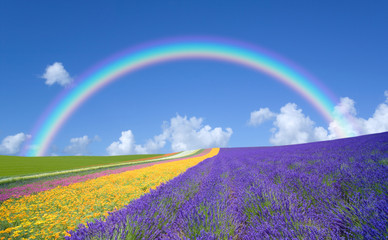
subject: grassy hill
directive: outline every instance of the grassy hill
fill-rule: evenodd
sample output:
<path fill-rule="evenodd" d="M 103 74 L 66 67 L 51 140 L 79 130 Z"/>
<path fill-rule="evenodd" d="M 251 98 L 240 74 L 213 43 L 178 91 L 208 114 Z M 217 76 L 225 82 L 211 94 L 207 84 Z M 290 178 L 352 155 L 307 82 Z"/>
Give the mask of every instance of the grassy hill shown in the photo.
<path fill-rule="evenodd" d="M 131 155 L 109 156 L 66 156 L 44 157 L 31 157 L 9 156 L 0 155 L 0 177 L 5 177 L 25 175 L 41 173 L 75 169 L 87 167 L 104 165 L 109 164 L 137 161 L 144 159 L 162 156 L 164 154 L 150 154 L 146 155 Z"/>

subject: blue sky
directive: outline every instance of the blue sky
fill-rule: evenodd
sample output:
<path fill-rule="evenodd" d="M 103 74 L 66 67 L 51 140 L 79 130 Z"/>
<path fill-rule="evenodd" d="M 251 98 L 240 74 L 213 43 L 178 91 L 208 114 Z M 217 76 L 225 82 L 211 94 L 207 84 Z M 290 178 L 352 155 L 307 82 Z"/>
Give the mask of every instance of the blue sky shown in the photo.
<path fill-rule="evenodd" d="M 31 131 L 39 117 L 50 103 L 65 88 L 57 83 L 47 85 L 44 76 L 48 67 L 56 63 L 61 63 L 55 71 L 69 74 L 70 79 L 74 79 L 95 64 L 111 55 L 129 47 L 161 39 L 188 36 L 211 36 L 236 40 L 265 48 L 286 58 L 305 69 L 316 77 L 340 99 L 336 110 L 348 112 L 359 126 L 358 135 L 388 130 L 387 92 L 388 88 L 388 25 L 388 4 L 384 1 L 374 1 L 372 5 L 364 1 L 190 1 L 92 1 L 2 1 L 0 9 L 0 111 L 0 154 L 18 155 L 26 139 L 30 138 Z M 67 122 L 56 137 L 48 155 L 66 155 L 87 154 L 96 155 L 142 153 L 147 152 L 168 152 L 199 147 L 225 146 L 232 147 L 277 145 L 331 139 L 336 137 L 330 130 L 330 126 L 308 102 L 294 91 L 265 75 L 240 66 L 225 63 L 201 60 L 190 60 L 166 63 L 146 68 L 124 77 L 105 88 L 86 102 Z"/>

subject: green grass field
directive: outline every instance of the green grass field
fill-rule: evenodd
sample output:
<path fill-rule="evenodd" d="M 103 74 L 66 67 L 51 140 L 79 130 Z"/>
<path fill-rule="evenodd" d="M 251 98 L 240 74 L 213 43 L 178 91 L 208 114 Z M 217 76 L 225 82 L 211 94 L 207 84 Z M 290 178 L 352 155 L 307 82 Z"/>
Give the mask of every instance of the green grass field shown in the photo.
<path fill-rule="evenodd" d="M 151 154 L 147 155 L 133 155 L 111 156 L 66 156 L 44 157 L 30 157 L 8 156 L 0 155 L 0 178 L 6 177 L 27 175 L 40 173 L 44 173 L 58 171 L 69 170 L 87 167 L 104 165 L 109 164 L 136 161 L 146 158 L 162 156 L 164 154 Z"/>

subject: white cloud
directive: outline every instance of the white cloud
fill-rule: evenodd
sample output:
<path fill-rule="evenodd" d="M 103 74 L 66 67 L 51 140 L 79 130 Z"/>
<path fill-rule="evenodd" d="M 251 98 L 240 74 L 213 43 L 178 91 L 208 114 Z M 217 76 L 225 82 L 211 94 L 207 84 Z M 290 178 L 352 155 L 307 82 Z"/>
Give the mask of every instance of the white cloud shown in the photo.
<path fill-rule="evenodd" d="M 182 117 L 178 115 L 176 117 L 171 119 L 169 124 L 166 124 L 165 131 L 169 132 L 171 144 L 172 151 L 180 151 L 191 150 L 200 148 L 223 147 L 227 146 L 227 144 L 233 132 L 231 128 L 226 128 L 226 131 L 223 131 L 219 126 L 213 129 L 208 125 L 202 126 L 203 119 L 194 117 L 187 119 L 187 117 Z"/>
<path fill-rule="evenodd" d="M 293 103 L 288 103 L 280 109 L 280 113 L 274 114 L 276 117 L 273 123 L 274 127 L 272 130 L 273 133 L 270 139 L 270 142 L 275 145 L 280 145 L 302 143 L 306 142 L 326 140 L 339 138 L 338 131 L 336 130 L 345 128 L 347 134 L 355 136 L 383 132 L 388 130 L 388 91 L 385 91 L 384 94 L 386 98 L 385 102 L 378 105 L 372 117 L 366 119 L 357 117 L 357 111 L 355 107 L 355 101 L 347 97 L 340 99 L 340 103 L 335 106 L 333 114 L 343 121 L 342 125 L 337 119 L 329 123 L 328 130 L 320 126 L 316 127 L 314 122 L 309 117 L 304 115 L 301 109 L 298 109 L 297 105 Z M 268 109 L 263 112 L 272 112 Z M 250 124 L 254 126 L 259 124 Z M 265 113 L 260 114 L 265 116 Z M 251 114 L 251 121 L 252 119 L 252 112 Z"/>
<path fill-rule="evenodd" d="M 358 113 L 357 112 L 354 105 L 355 104 L 354 100 L 351 99 L 347 97 L 345 97 L 340 99 L 340 103 L 335 106 L 334 110 L 336 113 L 347 114 L 353 116 L 354 116 Z"/>
<path fill-rule="evenodd" d="M 61 85 L 62 86 L 66 86 L 70 84 L 73 80 L 65 69 L 62 63 L 58 62 L 56 62 L 51 65 L 47 66 L 45 72 L 42 76 L 42 78 L 46 79 L 46 80 L 45 84 L 50 85 L 52 85 L 56 83 Z"/>
<path fill-rule="evenodd" d="M 165 146 L 167 142 L 171 142 L 171 148 L 173 152 L 203 148 L 220 147 L 225 147 L 227 144 L 233 132 L 232 129 L 228 128 L 224 131 L 218 127 L 213 129 L 208 125 L 202 126 L 203 119 L 194 117 L 190 118 L 178 116 L 171 118 L 169 122 L 164 122 L 162 133 L 150 139 L 143 145 L 139 145 L 135 144 L 134 136 L 131 130 L 123 131 L 119 140 L 112 143 L 107 149 L 108 154 L 113 155 L 138 154 L 156 153 Z"/>
<path fill-rule="evenodd" d="M 153 140 L 148 140 L 146 144 L 144 146 L 135 144 L 135 139 L 133 134 L 131 130 L 129 130 L 121 132 L 121 136 L 118 141 L 113 142 L 109 147 L 108 145 L 107 151 L 109 155 L 117 155 L 140 154 L 147 154 L 156 152 L 160 149 L 164 147 L 165 143 L 165 138 L 163 135 L 155 136 Z"/>
<path fill-rule="evenodd" d="M 140 145 L 135 145 L 134 149 L 136 154 L 145 154 L 156 153 L 165 146 L 166 142 L 168 138 L 168 132 L 164 132 L 161 134 L 156 136 L 155 135 L 153 139 L 149 139 L 144 146 Z"/>
<path fill-rule="evenodd" d="M 134 137 L 131 130 L 127 130 L 129 131 L 123 131 L 121 134 L 121 136 L 118 141 L 113 142 L 107 149 L 109 155 L 123 155 L 132 154 L 134 151 L 135 144 Z"/>
<path fill-rule="evenodd" d="M 384 94 L 386 98 L 385 102 L 378 105 L 372 117 L 370 117 L 367 119 L 357 117 L 357 113 L 354 100 L 346 97 L 340 99 L 340 103 L 335 107 L 334 113 L 338 115 L 338 113 L 343 114 L 341 115 L 346 116 L 341 119 L 351 124 L 347 124 L 346 132 L 351 135 L 357 136 L 360 135 L 376 133 L 388 131 L 388 91 L 385 91 Z M 338 138 L 338 135 L 335 129 L 345 124 L 340 124 L 338 121 L 332 121 L 329 125 L 330 138 Z"/>
<path fill-rule="evenodd" d="M 85 155 L 89 154 L 88 147 L 93 140 L 94 139 L 90 139 L 88 136 L 84 135 L 86 136 L 75 138 L 71 138 L 70 141 L 70 146 L 69 144 L 66 148 L 65 146 L 64 152 L 67 154 L 74 155 Z"/>
<path fill-rule="evenodd" d="M 339 103 L 334 107 L 334 111 L 333 113 L 339 121 L 337 120 L 330 122 L 328 129 L 330 133 L 329 136 L 330 139 L 334 139 L 339 137 L 338 133 L 344 130 L 346 135 L 353 136 L 359 135 L 359 132 L 360 124 L 357 118 L 356 119 L 357 112 L 354 105 L 356 103 L 351 99 L 347 97 L 340 99 L 340 103 Z M 353 124 L 342 124 L 346 122 L 350 122 Z"/>
<path fill-rule="evenodd" d="M 31 135 L 23 134 L 25 133 L 19 133 L 17 134 L 12 136 L 8 136 L 3 139 L 1 144 L 0 147 L 0 153 L 3 154 L 11 155 L 16 154 L 20 151 L 21 146 L 25 141 L 31 137 Z"/>
<path fill-rule="evenodd" d="M 364 128 L 363 130 L 367 133 L 376 133 L 381 132 L 388 131 L 388 91 L 387 89 L 384 93 L 384 94 L 386 98 L 384 103 L 379 104 L 375 111 L 373 115 L 373 117 L 367 118 L 369 119 L 363 121 L 364 123 Z"/>
<path fill-rule="evenodd" d="M 260 125 L 263 122 L 272 118 L 276 116 L 276 114 L 270 111 L 269 108 L 261 108 L 257 111 L 255 111 L 251 112 L 250 119 L 248 123 L 249 125 L 256 126 Z"/>
<path fill-rule="evenodd" d="M 320 127 L 314 127 L 315 123 L 307 116 L 303 114 L 301 109 L 298 109 L 296 103 L 288 103 L 280 109 L 280 113 L 276 115 L 276 118 L 273 124 L 274 124 L 275 128 L 272 137 L 270 138 L 270 142 L 275 145 L 295 144 L 299 143 L 303 143 L 318 140 L 327 140 L 327 132 L 324 128 Z"/>
<path fill-rule="evenodd" d="M 368 119 L 363 121 L 364 125 L 364 129 L 363 129 L 365 133 L 376 133 L 381 132 L 388 131 L 388 105 L 385 103 L 383 103 L 378 106 L 373 115 L 373 117 L 369 118 Z"/>

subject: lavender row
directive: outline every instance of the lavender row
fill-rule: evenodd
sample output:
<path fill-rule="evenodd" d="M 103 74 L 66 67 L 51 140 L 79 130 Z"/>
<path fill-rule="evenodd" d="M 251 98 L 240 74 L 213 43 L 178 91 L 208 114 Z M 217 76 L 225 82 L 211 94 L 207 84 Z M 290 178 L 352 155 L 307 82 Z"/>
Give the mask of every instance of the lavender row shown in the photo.
<path fill-rule="evenodd" d="M 70 231 L 71 236 L 66 239 L 384 239 L 388 238 L 388 148 L 388 132 L 360 137 L 315 143 L 277 147 L 222 149 L 218 155 L 202 162 L 176 178 L 134 201 L 121 210 L 111 213 L 105 221 L 99 220 L 78 227 L 76 231 Z"/>

